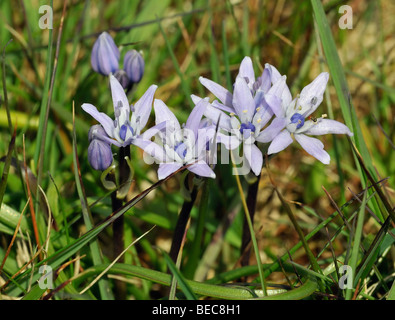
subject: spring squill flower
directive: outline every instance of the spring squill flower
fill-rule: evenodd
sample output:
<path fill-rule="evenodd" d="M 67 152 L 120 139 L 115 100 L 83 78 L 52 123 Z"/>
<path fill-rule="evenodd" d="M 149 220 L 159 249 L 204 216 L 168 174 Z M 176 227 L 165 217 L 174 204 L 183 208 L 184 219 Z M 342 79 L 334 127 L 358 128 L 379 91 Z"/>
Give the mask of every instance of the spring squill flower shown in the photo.
<path fill-rule="evenodd" d="M 152 136 L 152 132 L 141 135 L 145 140 L 139 139 L 137 143 L 144 151 L 155 159 L 159 163 L 158 178 L 163 179 L 183 166 L 190 165 L 187 169 L 199 176 L 206 177 L 215 178 L 215 174 L 206 162 L 206 143 L 209 139 L 206 128 L 200 126 L 201 120 L 206 107 L 209 105 L 208 101 L 203 99 L 194 108 L 189 116 L 185 125 L 181 126 L 179 122 L 175 116 L 162 100 L 155 99 L 154 104 L 156 127 L 162 126 L 163 129 L 156 132 L 159 139 L 159 144 L 149 140 Z"/>
<path fill-rule="evenodd" d="M 119 66 L 120 54 L 119 50 L 110 34 L 104 31 L 98 38 L 94 44 L 91 55 L 91 64 L 93 69 L 97 72 L 103 75 L 107 76 L 117 71 Z"/>
<path fill-rule="evenodd" d="M 275 94 L 271 89 L 272 79 L 272 70 L 271 66 L 267 64 L 261 76 L 255 80 L 254 72 L 252 62 L 249 57 L 245 57 L 241 63 L 238 74 L 234 86 L 233 94 L 218 84 L 206 78 L 200 77 L 199 81 L 221 101 L 214 100 L 206 109 L 205 116 L 213 121 L 215 125 L 219 121 L 219 127 L 230 135 L 219 133 L 217 141 L 225 145 L 226 149 L 236 149 L 242 142 L 244 156 L 253 172 L 257 175 L 260 173 L 263 162 L 263 155 L 255 143 L 264 132 L 263 128 L 273 116 L 271 105 L 278 105 L 281 101 L 281 97 Z M 193 96 L 194 103 L 201 101 L 199 97 Z"/>
<path fill-rule="evenodd" d="M 82 104 L 82 109 L 89 114 L 100 123 L 103 128 L 106 135 L 96 132 L 96 134 L 101 140 L 119 147 L 123 147 L 133 143 L 140 135 L 142 130 L 146 125 L 151 111 L 154 94 L 157 88 L 157 85 L 151 85 L 141 98 L 133 105 L 129 105 L 124 89 L 118 81 L 113 75 L 110 75 L 110 84 L 114 109 L 115 120 L 112 120 L 107 114 L 98 111 L 94 105 L 86 103 Z"/>
<path fill-rule="evenodd" d="M 273 111 L 276 115 L 276 122 L 269 125 L 270 129 L 263 135 L 256 139 L 261 142 L 271 142 L 268 149 L 268 154 L 278 153 L 283 150 L 294 141 L 292 135 L 306 152 L 325 164 L 329 164 L 330 160 L 330 156 L 324 149 L 324 145 L 320 140 L 307 136 L 309 135 L 342 134 L 353 135 L 347 126 L 335 120 L 325 119 L 327 117 L 325 114 L 318 118 L 310 116 L 317 108 L 323 100 L 323 95 L 328 81 L 329 75 L 327 72 L 323 72 L 314 80 L 302 90 L 299 96 L 292 100 L 291 95 L 283 77 L 278 83 L 277 90 L 283 90 L 287 93 L 283 95 L 282 103 L 271 104 Z M 281 77 L 277 71 L 275 77 Z"/>

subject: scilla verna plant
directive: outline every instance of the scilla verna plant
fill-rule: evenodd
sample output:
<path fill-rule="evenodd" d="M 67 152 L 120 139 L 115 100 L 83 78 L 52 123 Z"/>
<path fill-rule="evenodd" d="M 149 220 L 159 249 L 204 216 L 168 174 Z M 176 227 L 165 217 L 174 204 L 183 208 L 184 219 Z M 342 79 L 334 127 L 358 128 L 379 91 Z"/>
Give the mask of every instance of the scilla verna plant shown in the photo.
<path fill-rule="evenodd" d="M 90 139 L 97 156 L 104 156 L 102 161 L 92 161 L 93 150 L 89 157 L 92 166 L 102 168 L 110 162 L 110 158 L 108 145 L 113 144 L 121 148 L 132 144 L 139 147 L 159 164 L 158 179 L 164 179 L 184 166 L 199 179 L 216 177 L 207 151 L 218 143 L 223 144 L 228 151 L 242 146 L 243 156 L 254 174 L 259 177 L 263 163 L 263 155 L 256 143 L 269 144 L 268 154 L 277 153 L 286 148 L 292 141 L 292 134 L 306 151 L 325 164 L 329 163 L 329 156 L 323 149 L 323 144 L 317 139 L 306 136 L 330 133 L 353 135 L 343 123 L 321 117 L 304 120 L 315 111 L 322 101 L 328 78 L 328 73 L 322 73 L 293 100 L 286 82 L 286 77 L 281 75 L 274 66 L 266 64 L 261 76 L 256 79 L 251 59 L 246 56 L 241 63 L 233 88 L 233 93 L 211 80 L 201 77 L 199 81 L 219 99 L 210 103 L 208 98 L 201 98 L 192 94 L 195 105 L 185 125 L 181 126 L 177 118 L 162 100 L 154 100 L 155 118 L 155 125 L 141 135 L 141 130 L 147 123 L 156 86 L 152 85 L 138 102 L 133 107 L 129 106 L 123 87 L 114 76 L 110 74 L 110 83 L 113 100 L 115 121 L 89 104 L 83 104 L 82 108 L 91 115 L 100 123 L 101 127 L 94 126 L 90 133 Z M 197 190 L 195 185 L 191 192 L 191 197 L 186 200 L 180 213 L 173 239 L 171 250 L 171 256 L 176 262 Z M 249 223 L 250 235 L 254 238 L 251 217 L 246 213 Z M 259 264 L 257 243 L 253 241 L 254 249 Z M 266 293 L 266 285 L 261 273 L 262 288 Z M 247 174 L 250 170 L 241 173 Z"/>

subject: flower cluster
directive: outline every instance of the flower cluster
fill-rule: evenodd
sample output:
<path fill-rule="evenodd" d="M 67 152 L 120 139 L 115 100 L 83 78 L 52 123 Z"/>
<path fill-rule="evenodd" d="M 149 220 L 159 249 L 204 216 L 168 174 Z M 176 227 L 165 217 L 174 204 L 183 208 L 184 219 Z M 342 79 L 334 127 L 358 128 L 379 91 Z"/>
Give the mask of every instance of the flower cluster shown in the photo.
<path fill-rule="evenodd" d="M 119 81 L 123 88 L 130 89 L 132 85 L 138 83 L 142 78 L 145 65 L 144 60 L 139 52 L 133 49 L 126 52 L 123 61 L 123 68 L 119 68 L 120 56 L 120 51 L 110 34 L 103 31 L 96 41 L 93 47 L 91 55 L 91 64 L 94 71 L 106 76 L 113 74 Z"/>
<path fill-rule="evenodd" d="M 259 144 L 267 144 L 267 154 L 278 153 L 291 144 L 294 138 L 306 152 L 325 164 L 329 164 L 330 158 L 321 141 L 310 136 L 332 133 L 353 136 L 347 126 L 334 120 L 327 119 L 325 114 L 320 117 L 311 116 L 323 100 L 323 96 L 330 75 L 324 71 L 293 99 L 286 82 L 286 76 L 280 74 L 274 66 L 266 64 L 262 74 L 256 78 L 251 58 L 245 57 L 242 61 L 231 92 L 220 85 L 208 79 L 200 77 L 200 83 L 217 98 L 212 101 L 192 94 L 192 99 L 195 105 L 185 124 L 180 124 L 176 116 L 164 102 L 153 97 L 158 86 L 152 84 L 142 97 L 133 105 L 129 105 L 125 92 L 124 87 L 113 73 L 118 71 L 119 52 L 109 35 L 104 33 L 95 44 L 92 55 L 92 65 L 96 71 L 109 75 L 114 109 L 114 120 L 90 104 L 84 103 L 81 107 L 101 124 L 92 126 L 89 135 L 90 144 L 88 154 L 92 167 L 98 170 L 104 170 L 112 164 L 111 145 L 122 147 L 132 144 L 144 150 L 151 160 L 159 164 L 158 178 L 163 179 L 184 166 L 198 176 L 215 178 L 213 167 L 216 157 L 217 144 L 223 145 L 226 151 L 242 150 L 244 164 L 256 175 L 260 174 L 263 163 L 263 156 Z M 142 133 L 153 107 L 155 112 L 155 125 Z M 124 67 L 137 70 L 138 63 L 125 59 Z M 221 162 L 227 161 L 221 158 Z"/>

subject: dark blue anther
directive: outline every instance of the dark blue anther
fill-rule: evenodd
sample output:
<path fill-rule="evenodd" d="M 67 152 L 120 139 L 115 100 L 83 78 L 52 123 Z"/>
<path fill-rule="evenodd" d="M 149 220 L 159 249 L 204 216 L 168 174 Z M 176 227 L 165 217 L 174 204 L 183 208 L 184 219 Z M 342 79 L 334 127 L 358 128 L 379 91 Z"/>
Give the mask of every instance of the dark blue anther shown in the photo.
<path fill-rule="evenodd" d="M 242 123 L 240 127 L 240 131 L 243 135 L 243 131 L 246 130 L 250 130 L 250 132 L 255 132 L 256 129 L 254 125 L 250 122 L 246 123 Z"/>
<path fill-rule="evenodd" d="M 125 140 L 126 135 L 128 127 L 128 126 L 124 124 L 124 125 L 121 126 L 119 133 L 121 139 L 124 140 Z"/>
<path fill-rule="evenodd" d="M 291 123 L 297 123 L 296 129 L 297 129 L 301 128 L 304 124 L 305 119 L 304 118 L 301 114 L 297 113 L 295 113 L 291 118 Z"/>
<path fill-rule="evenodd" d="M 182 142 L 178 143 L 174 148 L 174 149 L 179 156 L 183 159 L 185 158 L 187 151 L 186 145 Z"/>

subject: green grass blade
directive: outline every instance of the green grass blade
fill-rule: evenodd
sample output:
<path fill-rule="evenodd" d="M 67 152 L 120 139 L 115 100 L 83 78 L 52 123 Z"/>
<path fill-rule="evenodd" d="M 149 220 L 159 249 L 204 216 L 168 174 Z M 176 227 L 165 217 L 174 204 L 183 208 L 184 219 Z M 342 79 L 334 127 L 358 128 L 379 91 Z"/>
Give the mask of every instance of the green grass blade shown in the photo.
<path fill-rule="evenodd" d="M 77 149 L 77 144 L 75 128 L 75 123 L 73 129 L 73 156 L 74 172 L 77 190 L 81 202 L 81 206 L 84 222 L 87 230 L 91 230 L 93 227 L 93 221 L 87 200 L 83 183 L 81 175 Z M 96 239 L 90 243 L 90 249 L 94 265 L 103 263 L 99 246 L 98 240 Z M 98 282 L 98 285 L 100 290 L 101 298 L 105 300 L 109 300 L 113 298 L 111 297 L 108 282 L 103 279 Z"/>
<path fill-rule="evenodd" d="M 357 224 L 354 235 L 354 241 L 351 252 L 351 256 L 349 264 L 351 268 L 353 277 L 352 278 L 353 288 L 347 288 L 346 293 L 346 300 L 350 300 L 352 296 L 353 290 L 354 287 L 355 289 L 356 284 L 354 281 L 355 277 L 355 273 L 357 268 L 357 264 L 359 256 L 362 233 L 364 224 L 364 216 L 365 211 L 366 203 L 367 192 L 365 192 L 361 206 L 360 211 L 357 218 Z"/>
<path fill-rule="evenodd" d="M 346 124 L 355 135 L 351 137 L 366 163 L 368 170 L 377 181 L 377 175 L 372 163 L 372 161 L 361 131 L 352 101 L 345 74 L 330 27 L 328 23 L 322 3 L 320 0 L 311 0 L 311 2 L 322 44 L 331 77 L 336 90 L 337 95 L 343 116 Z M 366 187 L 366 178 L 361 170 L 359 163 L 355 160 L 363 187 Z M 377 213 L 381 221 L 384 222 L 384 218 L 381 214 L 376 200 L 372 198 L 372 202 Z"/>
<path fill-rule="evenodd" d="M 187 282 L 186 281 L 184 277 L 180 272 L 175 264 L 166 252 L 162 252 L 164 256 L 166 263 L 173 275 L 172 284 L 172 288 L 175 283 L 174 279 L 182 291 L 185 295 L 188 300 L 195 300 L 197 299 L 194 293 Z"/>

